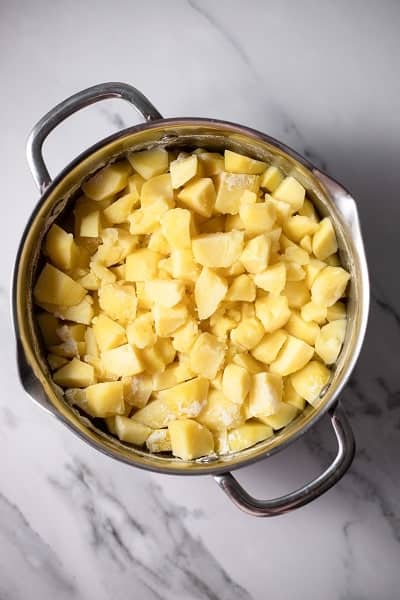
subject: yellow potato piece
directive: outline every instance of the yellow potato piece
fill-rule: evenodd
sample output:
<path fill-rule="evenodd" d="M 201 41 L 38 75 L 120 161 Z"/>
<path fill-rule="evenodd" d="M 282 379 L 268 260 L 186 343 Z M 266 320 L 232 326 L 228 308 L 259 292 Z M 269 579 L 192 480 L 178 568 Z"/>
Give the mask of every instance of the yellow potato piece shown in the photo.
<path fill-rule="evenodd" d="M 262 339 L 260 343 L 251 350 L 251 354 L 258 360 L 268 365 L 274 361 L 287 338 L 287 333 L 283 329 L 279 329 L 271 333 L 266 334 Z"/>
<path fill-rule="evenodd" d="M 173 249 L 171 252 L 171 273 L 174 278 L 183 280 L 189 282 L 195 282 L 200 274 L 201 268 L 194 260 L 193 254 L 190 249 L 180 250 Z"/>
<path fill-rule="evenodd" d="M 72 360 L 63 366 L 52 375 L 55 383 L 63 387 L 82 387 L 84 388 L 95 383 L 95 375 L 93 367 L 83 362 L 76 358 L 73 358 Z"/>
<path fill-rule="evenodd" d="M 326 309 L 326 317 L 328 321 L 333 321 L 337 319 L 342 319 L 346 318 L 346 307 L 344 303 L 339 301 L 334 304 Z"/>
<path fill-rule="evenodd" d="M 247 414 L 248 417 L 256 417 L 260 415 L 267 416 L 274 414 L 279 410 L 282 404 L 283 386 L 282 377 L 276 373 L 261 372 L 253 375 L 252 382 L 248 397 Z"/>
<path fill-rule="evenodd" d="M 250 350 L 256 346 L 261 340 L 264 334 L 264 329 L 261 323 L 256 317 L 243 319 L 236 328 L 232 330 L 230 336 L 233 343 L 237 345 L 242 349 Z"/>
<path fill-rule="evenodd" d="M 324 260 L 335 253 L 336 253 L 338 248 L 336 239 L 336 235 L 331 221 L 329 217 L 327 217 L 320 222 L 318 228 L 314 234 L 312 241 L 312 250 L 317 259 Z"/>
<path fill-rule="evenodd" d="M 166 210 L 169 208 L 173 208 L 175 204 L 171 180 L 171 176 L 167 173 L 167 174 L 158 175 L 151 178 L 144 182 L 141 191 L 140 200 L 142 209 L 152 208 L 157 204 L 160 206 L 165 206 Z"/>
<path fill-rule="evenodd" d="M 93 303 L 93 299 L 87 294 L 80 303 L 72 306 L 68 306 L 50 305 L 46 306 L 42 304 L 43 308 L 54 313 L 55 316 L 63 320 L 68 320 L 87 325 L 90 324 L 94 314 Z"/>
<path fill-rule="evenodd" d="M 278 355 L 275 361 L 272 362 L 270 366 L 270 371 L 285 376 L 301 369 L 310 361 L 314 353 L 314 348 L 303 341 L 293 336 L 289 335 Z"/>
<path fill-rule="evenodd" d="M 127 221 L 129 215 L 132 211 L 134 207 L 138 206 L 139 202 L 139 197 L 132 193 L 128 193 L 113 202 L 110 206 L 103 210 L 103 214 L 109 224 L 119 224 Z"/>
<path fill-rule="evenodd" d="M 282 181 L 284 177 L 281 171 L 278 167 L 274 166 L 269 166 L 264 173 L 261 178 L 260 187 L 269 191 L 270 192 L 274 192 L 279 185 Z"/>
<path fill-rule="evenodd" d="M 159 337 L 166 337 L 171 335 L 179 328 L 184 325 L 188 317 L 188 312 L 187 307 L 181 303 L 171 307 L 166 307 L 159 304 L 155 304 L 152 309 L 154 321 L 155 331 Z"/>
<path fill-rule="evenodd" d="M 225 267 L 231 266 L 239 257 L 242 251 L 243 245 L 243 232 L 235 231 L 230 232 L 213 234 L 204 234 L 193 239 L 192 244 L 192 249 L 195 260 L 203 266 L 212 268 Z"/>
<path fill-rule="evenodd" d="M 144 444 L 152 432 L 152 429 L 144 425 L 124 416 L 115 416 L 115 428 L 117 437 L 122 441 L 141 446 Z"/>
<path fill-rule="evenodd" d="M 297 311 L 293 311 L 288 321 L 285 326 L 286 331 L 290 334 L 304 341 L 310 345 L 315 345 L 316 341 L 319 336 L 320 332 L 320 328 L 315 322 L 307 321 L 303 320 L 299 313 Z"/>
<path fill-rule="evenodd" d="M 215 205 L 216 195 L 214 184 L 212 178 L 200 178 L 186 184 L 182 190 L 178 194 L 178 200 L 187 208 L 198 214 L 208 218 L 211 216 Z"/>
<path fill-rule="evenodd" d="M 270 426 L 275 430 L 281 429 L 290 423 L 297 416 L 298 412 L 297 408 L 290 404 L 281 403 L 281 405 L 277 412 L 272 415 L 267 416 L 261 415 L 257 417 L 260 421 Z"/>
<path fill-rule="evenodd" d="M 247 233 L 251 235 L 255 235 L 271 231 L 276 221 L 276 210 L 273 204 L 267 201 L 262 203 L 250 204 L 245 203 L 240 206 L 239 214 Z"/>
<path fill-rule="evenodd" d="M 202 151 L 198 154 L 198 158 L 200 162 L 206 177 L 210 177 L 220 174 L 224 169 L 224 159 L 222 155 L 217 153 L 207 152 Z"/>
<path fill-rule="evenodd" d="M 226 398 L 241 406 L 246 399 L 252 382 L 250 374 L 245 368 L 233 363 L 228 363 L 223 371 L 222 382 L 222 390 Z"/>
<path fill-rule="evenodd" d="M 209 379 L 213 379 L 223 364 L 225 353 L 224 344 L 215 336 L 207 332 L 203 332 L 198 337 L 192 347 L 189 354 L 190 360 L 190 367 L 194 373 Z"/>
<path fill-rule="evenodd" d="M 222 391 L 215 389 L 211 389 L 208 395 L 207 404 L 202 410 L 196 418 L 197 421 L 206 427 L 211 431 L 215 431 L 233 428 L 243 423 L 244 421 L 240 406 L 225 396 Z"/>
<path fill-rule="evenodd" d="M 114 283 L 108 283 L 101 286 L 99 290 L 99 304 L 102 309 L 111 319 L 115 320 L 124 325 L 135 318 L 137 310 L 137 299 L 134 286 L 123 282 L 118 282 Z"/>
<path fill-rule="evenodd" d="M 171 452 L 172 448 L 170 435 L 168 429 L 157 429 L 151 433 L 147 439 L 146 442 L 147 449 L 151 452 L 155 453 L 162 452 Z"/>
<path fill-rule="evenodd" d="M 262 271 L 255 274 L 253 279 L 256 286 L 268 292 L 270 292 L 274 295 L 279 295 L 283 290 L 286 284 L 287 269 L 285 263 L 281 262 L 273 265 Z"/>
<path fill-rule="evenodd" d="M 162 233 L 161 227 L 152 233 L 151 233 L 148 244 L 148 248 L 153 251 L 163 255 L 164 256 L 168 256 L 171 250 L 170 246 L 167 240 Z"/>
<path fill-rule="evenodd" d="M 126 330 L 126 334 L 129 344 L 130 344 L 139 348 L 144 348 L 148 346 L 152 346 L 156 343 L 157 339 L 154 329 L 154 325 L 152 313 L 148 312 L 141 315 L 137 316 L 135 320 L 127 325 Z"/>
<path fill-rule="evenodd" d="M 344 341 L 347 323 L 346 319 L 337 319 L 323 326 L 320 330 L 315 342 L 315 351 L 325 363 L 325 364 L 330 365 L 336 362 Z"/>
<path fill-rule="evenodd" d="M 263 441 L 273 435 L 273 429 L 269 426 L 254 419 L 252 419 L 239 427 L 228 432 L 228 439 L 229 447 L 231 452 L 237 452 L 253 446 L 259 442 Z"/>
<path fill-rule="evenodd" d="M 124 376 L 120 379 L 123 385 L 123 398 L 126 405 L 142 408 L 146 405 L 149 400 L 153 390 L 153 385 L 152 376 L 147 374 L 142 373 L 134 376 Z"/>
<path fill-rule="evenodd" d="M 283 225 L 283 229 L 287 237 L 295 242 L 299 242 L 304 236 L 314 234 L 318 228 L 318 225 L 312 220 L 305 216 L 298 215 L 294 215 L 287 220 Z"/>
<path fill-rule="evenodd" d="M 185 417 L 196 418 L 207 403 L 209 384 L 207 379 L 200 377 L 196 377 L 178 384 L 172 387 L 159 392 L 159 400 L 165 402 L 172 413 L 177 417 Z"/>
<path fill-rule="evenodd" d="M 53 265 L 62 270 L 67 270 L 72 269 L 78 265 L 80 261 L 79 254 L 79 249 L 72 234 L 67 232 L 56 224 L 53 224 L 46 235 L 44 248 L 44 252 L 49 258 Z"/>
<path fill-rule="evenodd" d="M 107 417 L 123 413 L 125 409 L 123 397 L 123 386 L 121 382 L 117 381 L 115 382 L 105 382 L 89 386 L 86 390 L 86 401 L 91 414 L 98 417 Z"/>
<path fill-rule="evenodd" d="M 199 457 L 208 455 L 213 452 L 214 446 L 214 442 L 213 437 L 210 431 L 199 423 L 189 419 L 181 419 L 171 422 L 168 426 L 171 442 L 172 454 L 184 460 L 192 460 Z"/>
<path fill-rule="evenodd" d="M 158 253 L 145 248 L 142 248 L 135 251 L 126 258 L 125 277 L 127 281 L 145 281 L 156 277 L 158 268 L 158 263 L 162 256 Z"/>
<path fill-rule="evenodd" d="M 183 352 L 187 353 L 193 345 L 198 335 L 198 326 L 197 322 L 193 319 L 188 319 L 183 326 L 174 331 L 173 336 L 173 340 L 172 342 L 175 349 L 179 352 Z"/>
<path fill-rule="evenodd" d="M 191 222 L 192 220 L 190 211 L 186 209 L 178 208 L 173 209 L 169 210 L 162 216 L 161 221 L 162 232 L 170 247 L 170 248 L 181 249 L 191 249 Z"/>
<path fill-rule="evenodd" d="M 320 271 L 326 267 L 326 263 L 317 259 L 311 259 L 309 263 L 305 266 L 306 276 L 305 280 L 307 286 L 310 290 L 312 285 Z"/>
<path fill-rule="evenodd" d="M 251 192 L 258 193 L 260 181 L 260 177 L 257 175 L 241 174 L 222 172 L 219 176 L 219 181 L 215 203 L 215 210 L 220 213 L 225 214 L 237 214 L 240 208 L 243 192 L 247 190 Z"/>
<path fill-rule="evenodd" d="M 350 277 L 349 273 L 340 267 L 335 267 L 327 266 L 319 272 L 312 285 L 311 290 L 311 296 L 314 303 L 324 306 L 329 307 L 336 303 L 343 295 Z"/>
<path fill-rule="evenodd" d="M 234 279 L 230 286 L 226 295 L 226 299 L 231 301 L 252 302 L 255 300 L 256 294 L 256 289 L 255 284 L 251 277 L 245 274 L 241 274 Z"/>
<path fill-rule="evenodd" d="M 128 182 L 128 176 L 131 174 L 132 170 L 129 164 L 125 161 L 121 162 L 117 162 L 107 166 L 100 170 L 85 183 L 82 185 L 82 189 L 87 197 L 95 201 L 101 201 L 119 192 L 125 188 Z"/>
<path fill-rule="evenodd" d="M 129 344 L 125 344 L 118 347 L 102 352 L 101 359 L 103 365 L 105 369 L 110 375 L 114 375 L 118 377 L 125 376 L 134 375 L 143 371 L 144 369 L 144 365 L 138 352 Z"/>
<path fill-rule="evenodd" d="M 175 160 L 170 163 L 170 170 L 172 185 L 173 188 L 176 189 L 182 186 L 189 181 L 198 174 L 199 165 L 199 161 L 197 155 L 190 155 L 183 158 L 179 158 Z"/>
<path fill-rule="evenodd" d="M 266 297 L 258 298 L 255 303 L 255 309 L 257 318 L 260 320 L 266 333 L 271 333 L 283 327 L 290 317 L 291 313 L 288 303 L 287 297 L 283 295 L 276 296 L 271 294 Z"/>
<path fill-rule="evenodd" d="M 170 388 L 178 384 L 193 378 L 195 375 L 187 363 L 174 363 L 167 368 L 164 372 L 153 374 L 152 386 L 154 391 L 159 391 Z"/>
<path fill-rule="evenodd" d="M 185 287 L 183 283 L 179 281 L 169 280 L 154 279 L 145 282 L 145 292 L 147 296 L 153 303 L 170 308 L 176 305 L 183 299 L 185 291 Z"/>
<path fill-rule="evenodd" d="M 311 300 L 310 292 L 304 280 L 299 281 L 289 281 L 287 282 L 283 292 L 284 296 L 286 297 L 290 308 L 300 309 Z"/>
<path fill-rule="evenodd" d="M 256 175 L 264 172 L 267 166 L 266 163 L 237 153 L 229 150 L 225 150 L 224 156 L 225 170 L 231 173 L 240 173 Z"/>
<path fill-rule="evenodd" d="M 330 371 L 326 366 L 319 362 L 315 361 L 311 361 L 303 368 L 291 376 L 291 382 L 296 392 L 315 407 L 322 391 L 327 384 L 330 378 Z"/>
<path fill-rule="evenodd" d="M 168 152 L 162 148 L 155 148 L 155 149 L 136 152 L 133 153 L 128 156 L 128 160 L 137 173 L 143 178 L 147 180 L 154 176 L 159 175 L 167 171 L 169 162 Z"/>
<path fill-rule="evenodd" d="M 195 285 L 194 296 L 198 314 L 198 319 L 203 320 L 208 318 L 214 313 L 226 294 L 228 287 L 226 280 L 218 275 L 212 270 L 204 267 Z"/>
<path fill-rule="evenodd" d="M 269 260 L 271 248 L 271 239 L 265 234 L 261 234 L 248 241 L 245 246 L 243 251 L 240 256 L 240 261 L 249 273 L 261 273 L 267 268 Z"/>
<path fill-rule="evenodd" d="M 39 303 L 50 303 L 54 305 L 70 306 L 75 305 L 81 302 L 86 294 L 85 288 L 61 271 L 50 264 L 48 262 L 41 272 L 34 287 L 34 298 Z"/>
<path fill-rule="evenodd" d="M 302 206 L 298 211 L 299 215 L 308 217 L 310 219 L 316 223 L 320 222 L 319 221 L 319 218 L 317 214 L 316 210 L 312 202 L 306 198 Z"/>
<path fill-rule="evenodd" d="M 311 301 L 301 307 L 301 316 L 303 320 L 308 322 L 310 321 L 314 321 L 319 325 L 325 322 L 327 318 L 327 308 L 323 306 L 320 306 Z"/>
<path fill-rule="evenodd" d="M 64 357 L 59 356 L 55 354 L 48 354 L 47 357 L 47 361 L 49 365 L 51 370 L 53 371 L 57 370 L 68 362 L 68 359 Z"/>
<path fill-rule="evenodd" d="M 294 177 L 290 176 L 285 178 L 273 192 L 273 197 L 278 200 L 285 202 L 291 205 L 293 212 L 300 210 L 304 202 L 305 196 L 305 189 Z"/>
<path fill-rule="evenodd" d="M 292 384 L 291 380 L 291 376 L 284 378 L 284 384 L 283 401 L 301 411 L 303 411 L 306 405 L 305 399 L 297 393 Z"/>

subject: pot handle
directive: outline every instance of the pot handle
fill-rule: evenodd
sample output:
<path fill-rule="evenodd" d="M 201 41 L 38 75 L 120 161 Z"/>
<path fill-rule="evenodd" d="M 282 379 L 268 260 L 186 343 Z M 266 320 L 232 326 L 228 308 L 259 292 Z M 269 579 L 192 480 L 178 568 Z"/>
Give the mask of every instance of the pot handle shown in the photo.
<path fill-rule="evenodd" d="M 113 98 L 119 98 L 128 102 L 141 114 L 146 121 L 159 120 L 162 116 L 147 98 L 138 90 L 134 87 L 125 83 L 115 82 L 109 82 L 96 85 L 81 91 L 71 96 L 53 108 L 37 122 L 30 133 L 27 143 L 27 160 L 34 179 L 40 191 L 43 192 L 52 181 L 44 161 L 42 151 L 43 144 L 50 132 L 69 116 L 83 108 L 102 100 Z"/>
<path fill-rule="evenodd" d="M 336 435 L 338 446 L 337 454 L 334 460 L 324 472 L 318 477 L 297 490 L 284 496 L 269 500 L 258 500 L 247 493 L 230 472 L 225 473 L 215 476 L 215 480 L 235 505 L 241 510 L 252 516 L 265 517 L 278 516 L 305 505 L 323 494 L 339 481 L 346 472 L 351 464 L 355 454 L 355 442 L 352 430 L 344 411 L 339 403 L 330 413 L 332 426 Z"/>

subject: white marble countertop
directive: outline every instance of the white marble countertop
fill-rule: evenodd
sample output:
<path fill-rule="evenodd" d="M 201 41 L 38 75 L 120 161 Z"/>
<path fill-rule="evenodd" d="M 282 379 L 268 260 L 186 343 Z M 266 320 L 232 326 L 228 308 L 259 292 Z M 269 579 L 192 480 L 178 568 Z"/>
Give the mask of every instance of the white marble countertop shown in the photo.
<path fill-rule="evenodd" d="M 58 2 L 47 0 L 2 0 L 0 11 L 0 36 L 2 193 L 0 363 L 3 384 L 0 400 L 0 600 L 39 599 L 236 600 L 347 599 L 396 600 L 400 594 L 400 502 L 399 497 L 400 391 L 399 364 L 400 322 L 398 258 L 400 119 L 398 66 L 400 5 L 393 1 L 350 2 L 233 0 L 103 1 Z M 246 124 L 277 137 L 324 168 L 352 191 L 359 205 L 372 277 L 372 310 L 366 345 L 343 399 L 359 444 L 355 461 L 346 477 L 321 499 L 287 516 L 263 520 L 248 517 L 233 507 L 211 479 L 154 475 L 114 462 L 82 444 L 59 423 L 44 413 L 24 394 L 17 379 L 8 303 L 10 272 L 20 235 L 38 196 L 24 157 L 25 137 L 35 121 L 58 102 L 78 90 L 106 80 L 127 81 L 142 90 L 165 116 L 211 116 Z M 287 492 L 318 473 L 333 455 L 333 437 L 326 420 L 293 446 L 270 459 L 238 472 L 239 479 L 254 493 L 267 497 Z M 120 127 L 137 122 L 135 113 L 115 100 L 83 111 L 58 129 L 46 145 L 46 156 L 53 175 L 82 149 Z"/>

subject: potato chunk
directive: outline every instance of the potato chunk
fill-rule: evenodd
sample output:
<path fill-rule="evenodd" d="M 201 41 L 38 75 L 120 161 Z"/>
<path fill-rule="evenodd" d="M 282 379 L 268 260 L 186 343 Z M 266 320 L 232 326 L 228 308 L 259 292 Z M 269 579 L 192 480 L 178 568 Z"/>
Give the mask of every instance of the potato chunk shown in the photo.
<path fill-rule="evenodd" d="M 118 381 L 114 382 L 110 382 L 100 383 L 89 386 L 86 390 L 86 400 L 91 414 L 98 417 L 106 417 L 124 413 L 125 407 L 123 397 L 123 384 Z"/>
<path fill-rule="evenodd" d="M 222 172 L 219 178 L 219 184 L 215 202 L 215 210 L 220 213 L 225 214 L 235 214 L 239 213 L 243 192 L 247 190 L 252 192 L 257 193 L 259 189 L 259 181 L 260 179 L 258 175 L 241 174 Z"/>
<path fill-rule="evenodd" d="M 254 347 L 251 351 L 251 354 L 258 360 L 268 365 L 275 360 L 275 359 L 287 338 L 287 333 L 283 329 L 279 329 L 271 333 L 266 334 L 262 339 L 259 344 Z"/>
<path fill-rule="evenodd" d="M 337 361 L 345 336 L 347 322 L 345 318 L 339 320 L 335 320 L 323 326 L 320 330 L 315 342 L 315 351 L 327 365 L 332 364 Z"/>
<path fill-rule="evenodd" d="M 191 249 L 191 220 L 192 222 L 190 211 L 186 209 L 175 208 L 170 210 L 169 210 L 162 216 L 161 220 L 162 232 L 171 248 L 180 249 Z"/>
<path fill-rule="evenodd" d="M 261 323 L 256 317 L 243 319 L 238 326 L 231 331 L 231 341 L 243 349 L 250 350 L 258 344 L 264 335 L 264 329 Z"/>
<path fill-rule="evenodd" d="M 283 385 L 282 377 L 276 373 L 270 373 L 262 372 L 254 375 L 248 398 L 247 414 L 250 418 L 259 415 L 268 416 L 274 414 L 280 409 L 282 403 Z"/>
<path fill-rule="evenodd" d="M 294 388 L 291 380 L 291 376 L 284 378 L 284 388 L 283 401 L 288 404 L 293 406 L 302 412 L 306 406 L 306 402 L 304 398 L 298 394 Z"/>
<path fill-rule="evenodd" d="M 153 377 L 153 384 L 152 384 L 154 391 L 159 391 L 170 388 L 190 379 L 194 378 L 194 374 L 187 363 L 175 363 L 170 366 L 163 372 L 154 374 Z"/>
<path fill-rule="evenodd" d="M 153 325 L 153 317 L 151 311 L 137 316 L 135 320 L 127 325 L 126 329 L 126 333 L 129 343 L 138 348 L 144 348 L 148 346 L 153 346 L 157 340 Z"/>
<path fill-rule="evenodd" d="M 245 274 L 241 274 L 235 278 L 230 286 L 226 295 L 227 300 L 233 301 L 250 302 L 254 302 L 256 295 L 256 288 L 254 282 L 250 276 Z"/>
<path fill-rule="evenodd" d="M 67 232 L 56 224 L 53 224 L 46 235 L 45 241 L 44 252 L 48 256 L 55 267 L 62 270 L 71 270 L 79 264 L 79 249 L 72 234 Z"/>
<path fill-rule="evenodd" d="M 240 261 L 249 273 L 260 273 L 266 270 L 269 260 L 271 245 L 271 240 L 267 235 L 261 234 L 248 241 L 240 257 Z"/>
<path fill-rule="evenodd" d="M 127 221 L 129 215 L 134 207 L 136 207 L 139 203 L 139 197 L 132 193 L 128 193 L 116 200 L 109 206 L 103 210 L 103 214 L 109 224 L 120 224 Z"/>
<path fill-rule="evenodd" d="M 85 183 L 82 185 L 82 189 L 86 196 L 91 199 L 97 201 L 103 200 L 119 192 L 125 188 L 127 184 L 129 175 L 131 174 L 132 170 L 130 166 L 125 160 L 121 162 L 117 162 L 107 166 L 100 170 Z"/>
<path fill-rule="evenodd" d="M 210 217 L 212 213 L 215 204 L 216 196 L 214 184 L 211 178 L 201 178 L 186 184 L 182 190 L 178 194 L 179 201 L 187 208 L 204 217 Z"/>
<path fill-rule="evenodd" d="M 336 239 L 336 235 L 331 221 L 329 217 L 326 217 L 320 222 L 317 230 L 314 234 L 312 241 L 312 250 L 317 259 L 324 260 L 336 252 L 338 248 Z"/>
<path fill-rule="evenodd" d="M 274 166 L 269 166 L 266 170 L 261 178 L 260 187 L 265 189 L 270 192 L 274 192 L 279 185 L 283 179 L 283 175 L 281 171 L 278 167 Z"/>
<path fill-rule="evenodd" d="M 229 363 L 224 370 L 222 378 L 222 391 L 227 398 L 236 404 L 242 405 L 248 395 L 252 381 L 249 373 L 245 368 L 233 363 Z"/>
<path fill-rule="evenodd" d="M 211 389 L 208 395 L 208 399 L 206 405 L 195 419 L 200 423 L 212 431 L 228 429 L 235 427 L 243 423 L 244 419 L 240 406 L 228 398 L 219 389 Z"/>
<path fill-rule="evenodd" d="M 337 302 L 326 309 L 326 317 L 328 321 L 333 321 L 338 319 L 342 319 L 346 318 L 346 306 L 341 302 L 339 301 Z"/>
<path fill-rule="evenodd" d="M 187 307 L 181 303 L 171 307 L 166 307 L 159 304 L 155 304 L 152 309 L 154 320 L 155 330 L 158 336 L 163 337 L 167 337 L 171 335 L 179 328 L 184 325 L 188 317 L 188 312 Z"/>
<path fill-rule="evenodd" d="M 137 299 L 134 286 L 132 285 L 120 282 L 103 284 L 99 290 L 99 305 L 110 318 L 117 321 L 122 324 L 125 324 L 136 317 L 137 305 Z"/>
<path fill-rule="evenodd" d="M 152 429 L 144 425 L 124 416 L 115 416 L 115 428 L 117 437 L 121 440 L 141 447 L 146 441 L 152 432 Z"/>
<path fill-rule="evenodd" d="M 59 319 L 57 319 L 54 315 L 47 313 L 41 313 L 36 317 L 38 322 L 39 328 L 43 338 L 46 347 L 57 344 L 61 341 L 57 332 L 60 325 Z"/>
<path fill-rule="evenodd" d="M 286 276 L 287 272 L 285 263 L 281 262 L 282 263 L 277 263 L 260 272 L 254 274 L 254 282 L 256 286 L 268 292 L 270 292 L 274 295 L 280 295 L 286 284 Z"/>
<path fill-rule="evenodd" d="M 101 314 L 93 320 L 93 331 L 97 345 L 101 351 L 107 350 L 125 344 L 127 340 L 125 330 L 122 326 L 108 317 L 107 315 Z"/>
<path fill-rule="evenodd" d="M 158 253 L 152 251 L 146 248 L 141 248 L 129 255 L 126 259 L 125 277 L 127 281 L 145 281 L 156 277 L 158 268 L 158 263 L 162 256 Z"/>
<path fill-rule="evenodd" d="M 270 368 L 271 372 L 285 376 L 297 371 L 306 365 L 312 357 L 314 353 L 314 348 L 303 341 L 293 336 L 289 335 L 285 343 L 279 353 L 275 361 L 271 363 Z"/>
<path fill-rule="evenodd" d="M 95 383 L 95 375 L 93 367 L 75 358 L 72 359 L 72 360 L 63 366 L 53 374 L 53 378 L 56 384 L 65 387 L 69 387 L 84 388 Z"/>
<path fill-rule="evenodd" d="M 281 429 L 290 423 L 297 416 L 298 412 L 297 408 L 290 404 L 281 403 L 281 405 L 277 412 L 272 415 L 267 416 L 263 415 L 259 415 L 257 418 L 262 422 L 270 426 L 275 430 Z"/>
<path fill-rule="evenodd" d="M 54 305 L 70 306 L 75 305 L 82 301 L 86 293 L 85 288 L 61 271 L 50 264 L 48 262 L 41 272 L 34 287 L 34 294 L 35 300 L 39 303 L 50 303 Z"/>
<path fill-rule="evenodd" d="M 198 172 L 199 166 L 199 162 L 197 156 L 193 154 L 183 158 L 179 158 L 175 160 L 170 163 L 170 169 L 172 185 L 173 188 L 176 189 L 182 186 L 196 176 Z"/>
<path fill-rule="evenodd" d="M 175 204 L 171 180 L 171 176 L 168 174 L 162 174 L 151 178 L 144 182 L 141 191 L 140 201 L 143 209 L 149 208 L 150 209 L 154 207 L 155 205 L 164 206 L 166 210 L 173 208 Z"/>
<path fill-rule="evenodd" d="M 143 371 L 144 370 L 144 366 L 139 354 L 130 344 L 125 344 L 115 348 L 104 351 L 101 356 L 102 363 L 107 372 L 111 375 L 114 375 L 118 377 L 125 376 L 134 375 Z"/>
<path fill-rule="evenodd" d="M 313 302 L 309 302 L 301 307 L 301 315 L 302 319 L 308 322 L 310 321 L 314 321 L 318 324 L 324 323 L 327 317 L 327 308 L 316 304 Z"/>
<path fill-rule="evenodd" d="M 262 203 L 250 204 L 241 204 L 239 214 L 247 233 L 251 235 L 256 235 L 271 231 L 276 220 L 276 210 L 272 203 L 266 201 Z"/>
<path fill-rule="evenodd" d="M 137 173 L 142 177 L 147 180 L 154 176 L 159 175 L 167 171 L 169 160 L 168 153 L 165 149 L 159 148 L 136 152 L 131 153 L 128 157 L 130 163 Z"/>
<path fill-rule="evenodd" d="M 326 366 L 319 362 L 315 361 L 311 361 L 303 368 L 291 376 L 291 383 L 298 394 L 314 406 L 316 405 L 322 391 L 327 384 L 330 378 L 330 371 Z"/>
<path fill-rule="evenodd" d="M 171 439 L 168 429 L 157 429 L 150 434 L 146 441 L 146 445 L 148 450 L 153 453 L 164 452 L 168 452 L 172 451 Z"/>
<path fill-rule="evenodd" d="M 189 354 L 190 360 L 190 367 L 193 372 L 209 379 L 213 379 L 221 367 L 224 360 L 225 353 L 224 348 L 224 344 L 213 335 L 205 331 L 204 333 L 200 334 L 191 349 Z"/>
<path fill-rule="evenodd" d="M 171 442 L 172 451 L 173 455 L 188 461 L 212 453 L 214 448 L 214 441 L 211 432 L 205 427 L 195 421 L 188 419 L 181 419 L 171 422 L 168 426 Z"/>
<path fill-rule="evenodd" d="M 275 190 L 272 196 L 278 200 L 283 201 L 291 205 L 293 212 L 298 211 L 302 207 L 305 197 L 305 189 L 294 177 L 290 176 L 284 179 Z"/>
<path fill-rule="evenodd" d="M 266 163 L 237 153 L 229 150 L 225 150 L 224 157 L 225 166 L 225 170 L 231 173 L 241 173 L 255 175 L 263 173 L 267 167 Z"/>
<path fill-rule="evenodd" d="M 319 272 L 314 281 L 311 288 L 311 295 L 313 302 L 319 305 L 329 307 L 336 303 L 343 295 L 350 277 L 349 273 L 340 267 L 335 267 L 327 266 Z"/>
<path fill-rule="evenodd" d="M 283 327 L 290 317 L 291 313 L 288 304 L 288 300 L 286 296 L 282 295 L 277 296 L 270 294 L 269 296 L 260 298 L 256 300 L 255 305 L 256 316 L 261 322 L 266 333 L 271 333 Z"/>
<path fill-rule="evenodd" d="M 204 267 L 199 277 L 196 282 L 194 295 L 199 319 L 202 320 L 209 318 L 214 313 L 226 294 L 228 286 L 226 280 L 218 275 L 212 270 Z"/>
<path fill-rule="evenodd" d="M 298 312 L 293 311 L 285 327 L 286 331 L 290 334 L 304 341 L 310 345 L 314 345 L 318 337 L 319 337 L 320 329 L 316 323 L 312 322 L 308 322 L 302 319 Z"/>
<path fill-rule="evenodd" d="M 299 215 L 294 215 L 285 222 L 283 226 L 284 231 L 288 238 L 295 242 L 299 242 L 304 236 L 312 234 L 318 229 L 318 225 L 312 220 L 307 217 Z"/>
<path fill-rule="evenodd" d="M 213 234 L 204 234 L 193 239 L 192 244 L 193 253 L 195 260 L 203 266 L 212 268 L 219 267 L 229 267 L 238 259 L 242 251 L 243 245 L 243 232 L 235 231 L 230 232 Z"/>
<path fill-rule="evenodd" d="M 162 306 L 170 308 L 179 303 L 183 298 L 185 291 L 185 287 L 183 283 L 179 281 L 154 279 L 145 282 L 145 292 L 148 298 L 154 303 L 159 304 Z"/>
<path fill-rule="evenodd" d="M 254 419 L 251 419 L 244 424 L 228 432 L 228 439 L 229 447 L 232 452 L 237 452 L 253 446 L 259 442 L 263 441 L 273 435 L 273 429 L 269 426 Z"/>

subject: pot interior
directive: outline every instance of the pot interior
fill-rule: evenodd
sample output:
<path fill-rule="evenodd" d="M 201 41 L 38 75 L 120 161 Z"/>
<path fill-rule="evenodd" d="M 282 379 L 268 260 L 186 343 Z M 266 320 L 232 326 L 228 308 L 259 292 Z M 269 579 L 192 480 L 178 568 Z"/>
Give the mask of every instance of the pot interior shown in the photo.
<path fill-rule="evenodd" d="M 27 226 L 22 240 L 15 273 L 14 296 L 15 321 L 20 356 L 20 372 L 25 388 L 32 397 L 57 416 L 79 436 L 100 450 L 115 458 L 140 467 L 167 473 L 185 473 L 189 474 L 216 473 L 234 469 L 269 455 L 282 448 L 305 432 L 335 401 L 351 370 L 350 362 L 360 333 L 361 321 L 361 283 L 359 257 L 353 245 L 350 233 L 327 191 L 313 173 L 311 165 L 294 152 L 264 134 L 239 126 L 222 122 L 196 119 L 170 119 L 131 128 L 110 137 L 85 152 L 66 168 L 51 184 L 39 202 Z M 291 423 L 272 437 L 248 449 L 224 456 L 203 458 L 188 462 L 165 455 L 156 455 L 120 442 L 65 402 L 61 389 L 52 382 L 35 322 L 32 292 L 37 270 L 40 265 L 40 249 L 44 236 L 53 222 L 61 218 L 79 193 L 79 188 L 86 178 L 108 163 L 124 157 L 130 151 L 148 149 L 159 145 L 169 149 L 188 150 L 201 147 L 214 152 L 229 149 L 268 162 L 273 161 L 287 175 L 293 175 L 302 183 L 321 216 L 329 215 L 334 221 L 342 264 L 352 274 L 348 294 L 348 324 L 345 342 L 331 378 L 315 409 L 310 406 Z"/>

